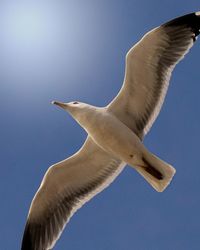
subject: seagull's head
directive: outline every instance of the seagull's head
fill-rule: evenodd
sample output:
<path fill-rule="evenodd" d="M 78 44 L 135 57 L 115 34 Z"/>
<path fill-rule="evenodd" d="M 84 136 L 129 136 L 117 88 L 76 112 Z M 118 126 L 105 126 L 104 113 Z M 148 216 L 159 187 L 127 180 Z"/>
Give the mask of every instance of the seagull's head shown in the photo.
<path fill-rule="evenodd" d="M 53 101 L 52 104 L 54 104 L 62 108 L 66 111 L 70 113 L 79 123 L 82 123 L 82 120 L 88 117 L 88 115 L 93 108 L 94 107 L 90 105 L 82 102 L 76 101 L 71 102 L 67 103 L 65 103 L 57 101 Z"/>
<path fill-rule="evenodd" d="M 67 103 L 57 101 L 53 101 L 52 104 L 54 104 L 73 114 L 74 113 L 79 112 L 79 111 L 84 109 L 88 107 L 89 105 L 90 107 L 90 105 L 77 101 L 75 101 Z"/>

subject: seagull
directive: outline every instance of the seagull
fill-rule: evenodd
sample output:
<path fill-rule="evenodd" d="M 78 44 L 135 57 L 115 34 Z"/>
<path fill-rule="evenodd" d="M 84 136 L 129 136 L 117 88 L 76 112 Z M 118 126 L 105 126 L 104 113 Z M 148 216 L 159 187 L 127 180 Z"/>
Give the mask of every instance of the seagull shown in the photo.
<path fill-rule="evenodd" d="M 66 103 L 56 101 L 52 102 L 66 111 L 85 129 L 88 134 L 87 138 L 80 150 L 70 157 L 51 166 L 47 171 L 38 190 L 33 198 L 28 215 L 23 237 L 21 250 L 48 250 L 53 248 L 72 215 L 84 204 L 108 186 L 117 177 L 127 164 L 135 169 L 156 191 L 161 192 L 168 186 L 175 173 L 175 169 L 170 165 L 157 157 L 146 149 L 143 143 L 144 137 L 150 129 L 159 113 L 167 91 L 172 71 L 177 63 L 181 60 L 193 45 L 200 32 L 200 11 L 176 18 L 150 31 L 136 44 L 129 50 L 126 56 L 126 66 L 124 82 L 117 96 L 105 107 L 97 107 L 77 101 Z"/>

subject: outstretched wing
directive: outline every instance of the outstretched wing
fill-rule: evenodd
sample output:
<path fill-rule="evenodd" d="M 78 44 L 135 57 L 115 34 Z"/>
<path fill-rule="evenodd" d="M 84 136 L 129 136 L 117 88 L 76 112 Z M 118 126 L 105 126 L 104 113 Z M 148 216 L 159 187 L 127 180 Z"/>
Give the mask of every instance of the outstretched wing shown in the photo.
<path fill-rule="evenodd" d="M 129 51 L 126 56 L 126 69 L 124 83 L 119 93 L 113 101 L 108 105 L 108 109 L 113 113 L 141 138 L 148 132 L 159 113 L 165 97 L 172 72 L 175 66 L 184 56 L 192 46 L 200 32 L 200 11 L 177 18 L 154 29 L 148 33 L 133 47 Z"/>
<path fill-rule="evenodd" d="M 51 249 L 54 245 L 62 232 L 66 224 L 77 209 L 109 185 L 117 176 L 122 170 L 125 165 L 119 160 L 113 158 L 94 143 L 89 137 L 83 146 L 76 154 L 69 158 L 50 167 L 45 175 L 40 187 L 35 196 L 32 202 L 28 216 L 22 243 L 22 250 L 44 250 Z"/>

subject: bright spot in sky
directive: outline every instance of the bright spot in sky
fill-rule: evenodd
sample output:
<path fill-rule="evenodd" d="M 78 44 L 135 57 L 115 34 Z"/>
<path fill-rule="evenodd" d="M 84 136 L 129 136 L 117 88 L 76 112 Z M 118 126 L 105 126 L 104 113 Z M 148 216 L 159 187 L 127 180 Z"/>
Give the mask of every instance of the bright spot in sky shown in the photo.
<path fill-rule="evenodd" d="M 41 13 L 35 10 L 25 11 L 22 9 L 13 13 L 12 19 L 10 22 L 10 31 L 15 39 L 26 40 L 30 40 L 35 39 L 41 37 L 41 36 L 44 31 L 44 23 L 42 19 L 43 19 Z"/>
<path fill-rule="evenodd" d="M 36 1 L 35 2 L 23 1 L 7 1 L 4 3 L 0 3 L 0 52 L 1 56 L 0 61 L 0 70 L 3 81 L 1 82 L 9 84 L 14 88 L 22 90 L 21 85 L 24 92 L 26 86 L 27 88 L 31 86 L 36 89 L 36 85 L 40 86 L 44 86 L 45 84 L 49 84 L 49 78 L 52 79 L 59 74 L 58 70 L 62 60 L 59 58 L 61 45 L 61 41 L 64 40 L 62 33 L 64 28 L 61 13 L 59 16 L 58 8 L 56 9 L 54 4 L 50 3 L 46 5 Z"/>
<path fill-rule="evenodd" d="M 9 44 L 25 45 L 29 45 L 31 46 L 38 43 L 41 43 L 49 34 L 51 23 L 50 13 L 44 9 L 38 6 L 21 4 L 18 5 L 14 4 L 9 4 L 4 6 L 4 10 L 2 19 L 4 36 L 7 40 Z"/>
<path fill-rule="evenodd" d="M 85 71 L 93 65 L 95 59 L 102 55 L 102 49 L 104 52 L 104 47 L 99 48 L 98 41 L 102 39 L 101 31 L 103 35 L 106 28 L 102 24 L 102 19 L 101 15 L 95 14 L 88 4 L 82 3 L 82 7 L 77 8 L 77 4 L 72 1 L 48 1 L 48 5 L 43 1 L 34 0 L 30 1 L 20 0 L 22 1 L 11 0 L 7 1 L 0 1 L 0 69 L 0 73 L 4 79 L 4 83 L 11 86 L 19 91 L 22 85 L 21 91 L 31 87 L 36 90 L 36 86 L 40 86 L 40 91 L 44 85 L 45 89 L 52 81 L 52 85 L 56 81 L 60 82 L 66 85 L 66 81 L 70 83 L 76 74 L 77 78 L 76 82 L 81 86 L 81 78 L 85 75 Z M 94 36 L 96 40 L 94 47 L 93 45 Z M 71 88 L 75 86 L 71 83 Z"/>

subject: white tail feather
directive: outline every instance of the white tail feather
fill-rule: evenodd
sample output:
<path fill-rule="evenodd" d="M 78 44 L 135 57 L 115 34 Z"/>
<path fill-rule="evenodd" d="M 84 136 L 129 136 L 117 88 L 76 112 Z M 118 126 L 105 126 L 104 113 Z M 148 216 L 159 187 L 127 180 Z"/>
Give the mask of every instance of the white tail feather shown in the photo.
<path fill-rule="evenodd" d="M 170 183 L 176 171 L 172 166 L 165 162 L 160 159 L 154 155 L 148 152 L 143 158 L 143 162 L 142 166 L 136 166 L 136 169 L 146 180 L 155 190 L 159 192 L 163 192 L 165 189 Z"/>

